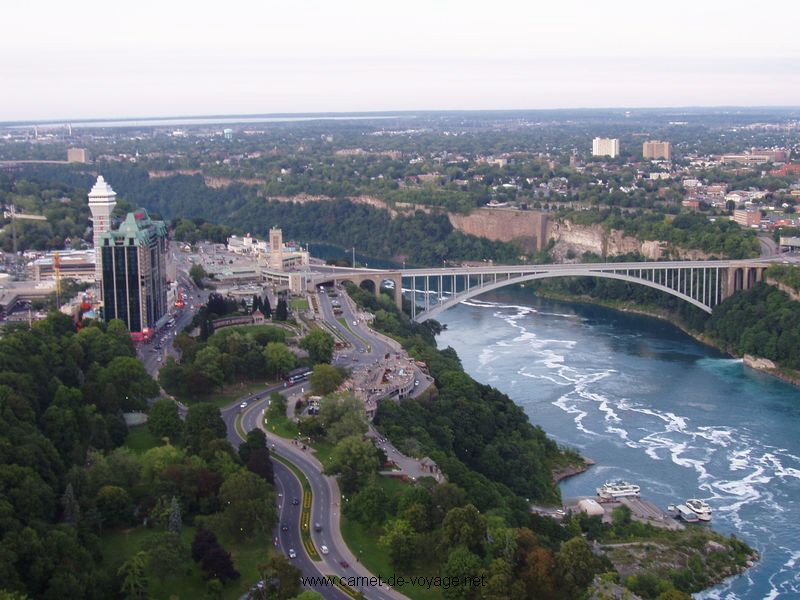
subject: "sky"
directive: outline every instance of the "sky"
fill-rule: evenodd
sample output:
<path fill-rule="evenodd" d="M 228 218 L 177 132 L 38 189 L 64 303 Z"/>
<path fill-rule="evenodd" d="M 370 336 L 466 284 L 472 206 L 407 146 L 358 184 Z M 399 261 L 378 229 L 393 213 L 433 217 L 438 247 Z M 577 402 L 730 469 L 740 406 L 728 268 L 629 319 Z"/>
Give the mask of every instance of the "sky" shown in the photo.
<path fill-rule="evenodd" d="M 408 0 L 229 0 L 222 2 L 172 0 L 116 2 L 91 0 L 4 2 L 0 40 L 0 121 L 198 115 L 416 110 L 698 106 L 800 105 L 800 0 L 776 0 L 768 4 L 731 0 L 648 2 L 626 0 L 492 1 Z"/>

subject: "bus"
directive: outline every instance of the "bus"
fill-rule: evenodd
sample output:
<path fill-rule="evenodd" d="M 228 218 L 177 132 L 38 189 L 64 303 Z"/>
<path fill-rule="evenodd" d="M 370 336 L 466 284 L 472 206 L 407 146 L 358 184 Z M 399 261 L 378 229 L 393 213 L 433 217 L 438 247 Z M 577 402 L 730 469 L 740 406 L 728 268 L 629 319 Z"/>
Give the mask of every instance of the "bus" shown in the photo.
<path fill-rule="evenodd" d="M 307 367 L 303 367 L 292 370 L 287 374 L 285 380 L 290 384 L 295 384 L 308 379 L 308 378 L 312 372 L 312 369 Z"/>

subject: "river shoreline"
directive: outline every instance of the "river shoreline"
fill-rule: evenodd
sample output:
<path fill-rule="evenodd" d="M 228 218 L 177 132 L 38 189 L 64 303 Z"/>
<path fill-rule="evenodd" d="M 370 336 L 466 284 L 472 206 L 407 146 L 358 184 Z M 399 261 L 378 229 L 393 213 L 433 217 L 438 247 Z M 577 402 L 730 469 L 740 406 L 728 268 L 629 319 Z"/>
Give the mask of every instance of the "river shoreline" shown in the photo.
<path fill-rule="evenodd" d="M 676 319 L 674 314 L 654 308 L 638 308 L 619 302 L 599 300 L 585 295 L 577 296 L 541 290 L 533 290 L 535 295 L 544 298 L 582 304 L 600 306 L 626 313 L 646 316 L 669 322 L 698 342 L 723 353 L 730 357 L 742 359 L 745 366 L 800 388 L 800 372 L 788 372 L 776 366 L 769 359 L 747 355 L 740 356 L 720 346 L 704 334 L 693 331 Z"/>

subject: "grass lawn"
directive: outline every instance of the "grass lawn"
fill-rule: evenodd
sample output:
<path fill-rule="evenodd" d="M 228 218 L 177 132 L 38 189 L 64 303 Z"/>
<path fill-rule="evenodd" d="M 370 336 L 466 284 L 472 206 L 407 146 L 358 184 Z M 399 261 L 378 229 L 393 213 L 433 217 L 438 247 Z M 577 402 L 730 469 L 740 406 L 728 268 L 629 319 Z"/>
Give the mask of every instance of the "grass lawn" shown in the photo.
<path fill-rule="evenodd" d="M 283 327 L 264 324 L 265 325 L 257 325 L 235 326 L 225 328 L 219 331 L 234 331 L 244 335 L 253 335 L 260 333 L 268 332 L 276 337 L 276 341 L 283 341 L 291 334 Z"/>
<path fill-rule="evenodd" d="M 161 440 L 152 435 L 147 424 L 129 428 L 127 437 L 123 446 L 139 454 L 141 454 L 150 449 L 161 445 Z"/>
<path fill-rule="evenodd" d="M 293 439 L 299 435 L 299 431 L 296 422 L 290 420 L 284 415 L 276 417 L 268 417 L 266 425 L 269 432 L 284 438 Z M 324 441 L 313 441 L 307 444 L 313 451 L 317 459 L 325 466 L 330 458 L 333 449 L 333 445 Z"/>
<path fill-rule="evenodd" d="M 209 402 L 221 408 L 227 406 L 242 396 L 264 390 L 268 386 L 274 383 L 269 381 L 247 381 L 230 384 L 226 384 L 223 390 L 214 392 L 206 396 L 198 398 L 190 398 L 179 396 L 175 397 L 186 405 L 203 402 Z"/>
<path fill-rule="evenodd" d="M 302 312 L 308 310 L 309 306 L 307 299 L 304 297 L 298 297 L 296 298 L 291 298 L 289 301 L 289 307 L 294 310 L 300 311 Z"/>
<path fill-rule="evenodd" d="M 235 600 L 245 593 L 258 579 L 257 565 L 266 560 L 270 545 L 268 540 L 260 544 L 254 542 L 244 543 L 234 543 L 220 539 L 222 546 L 231 553 L 236 569 L 242 574 L 239 579 L 226 585 L 222 597 L 226 600 Z M 168 600 L 173 597 L 187 600 L 207 597 L 206 583 L 202 578 L 199 567 L 187 554 L 187 575 L 166 578 L 163 582 L 154 577 L 150 578 L 148 593 L 149 598 Z M 134 528 L 136 529 L 118 530 L 104 534 L 101 540 L 104 558 L 114 571 L 130 556 L 139 550 L 145 540 L 159 531 L 154 529 Z M 195 528 L 185 526 L 180 537 L 189 551 L 195 533 Z"/>

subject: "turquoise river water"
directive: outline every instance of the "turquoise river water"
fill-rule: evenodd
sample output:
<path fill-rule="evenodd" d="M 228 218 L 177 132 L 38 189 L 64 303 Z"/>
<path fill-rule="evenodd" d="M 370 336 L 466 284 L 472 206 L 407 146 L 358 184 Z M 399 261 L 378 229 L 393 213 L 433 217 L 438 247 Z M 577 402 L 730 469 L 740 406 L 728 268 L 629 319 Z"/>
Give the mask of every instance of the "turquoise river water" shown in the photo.
<path fill-rule="evenodd" d="M 439 347 L 453 346 L 470 375 L 507 393 L 553 438 L 595 460 L 597 465 L 562 484 L 563 496 L 591 495 L 607 479 L 623 478 L 641 485 L 643 497 L 663 506 L 692 497 L 703 498 L 713 506 L 713 528 L 725 533 L 735 533 L 762 553 L 760 562 L 746 573 L 696 597 L 712 599 L 800 599 L 800 390 L 756 371 L 701 344 L 664 321 L 592 306 L 538 299 L 525 289 L 506 288 L 460 305 L 438 316 L 448 327 L 439 338 Z"/>

